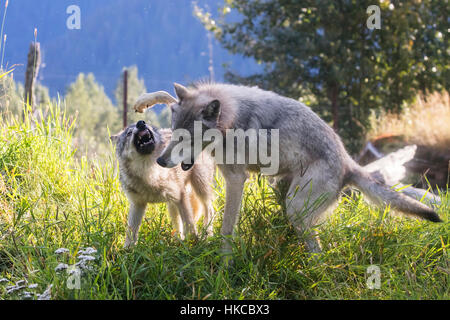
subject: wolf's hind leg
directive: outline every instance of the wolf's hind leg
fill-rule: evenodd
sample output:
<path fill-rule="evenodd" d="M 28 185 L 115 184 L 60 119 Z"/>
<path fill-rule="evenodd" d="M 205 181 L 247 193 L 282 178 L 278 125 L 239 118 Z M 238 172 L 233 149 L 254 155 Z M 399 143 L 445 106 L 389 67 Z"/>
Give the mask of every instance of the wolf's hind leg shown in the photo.
<path fill-rule="evenodd" d="M 189 197 L 193 215 L 194 219 L 194 222 L 197 223 L 203 214 L 203 206 L 201 201 L 198 197 L 195 192 L 192 191 L 189 193 Z"/>
<path fill-rule="evenodd" d="M 206 231 L 208 236 L 212 236 L 213 234 L 213 227 L 215 216 L 215 211 L 211 200 L 207 201 L 203 201 L 204 211 L 205 212 L 204 219 L 204 224 L 206 228 Z"/>
<path fill-rule="evenodd" d="M 179 203 L 176 204 L 178 211 L 180 214 L 182 222 L 184 232 L 185 236 L 189 234 L 196 236 L 197 234 L 194 215 L 192 209 L 190 201 L 190 198 L 188 194 L 184 194 L 181 199 Z"/>
<path fill-rule="evenodd" d="M 204 213 L 203 220 L 203 224 L 206 229 L 207 236 L 212 236 L 213 234 L 213 226 L 215 215 L 214 206 L 213 208 L 212 192 L 210 193 L 204 194 L 202 198 L 199 196 L 203 213 Z"/>
<path fill-rule="evenodd" d="M 312 229 L 321 221 L 325 212 L 329 211 L 333 204 L 336 202 L 339 190 L 339 184 L 332 179 L 321 174 L 315 174 L 314 170 L 310 170 L 303 176 L 298 176 L 294 178 L 290 186 L 286 199 L 286 211 L 289 219 L 296 231 L 300 239 L 304 240 L 305 245 L 308 251 L 313 253 L 317 253 L 321 252 L 321 246 L 317 231 Z"/>
<path fill-rule="evenodd" d="M 191 185 L 195 193 L 199 200 L 200 200 L 204 215 L 203 219 L 203 223 L 206 228 L 208 237 L 213 234 L 213 224 L 215 216 L 214 208 L 212 204 L 214 191 L 211 184 L 212 182 L 212 175 L 201 175 L 197 172 L 191 176 Z"/>
<path fill-rule="evenodd" d="M 182 221 L 181 216 L 176 205 L 172 202 L 168 202 L 167 204 L 167 208 L 170 216 L 172 225 L 173 227 L 176 231 L 180 238 L 180 239 L 184 240 L 185 238 L 185 234 Z"/>

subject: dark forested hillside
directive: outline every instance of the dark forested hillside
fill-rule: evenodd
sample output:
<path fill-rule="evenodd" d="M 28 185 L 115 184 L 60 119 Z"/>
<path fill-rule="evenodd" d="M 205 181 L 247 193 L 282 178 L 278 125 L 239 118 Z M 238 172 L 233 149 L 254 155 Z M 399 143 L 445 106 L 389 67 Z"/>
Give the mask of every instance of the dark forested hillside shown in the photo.
<path fill-rule="evenodd" d="M 108 95 L 113 99 L 113 92 L 123 66 L 137 65 L 140 77 L 144 78 L 148 90 L 160 89 L 171 90 L 171 82 L 185 82 L 209 76 L 208 65 L 209 55 L 207 34 L 201 23 L 192 15 L 192 1 L 178 0 L 28 0 L 10 0 L 6 17 L 5 28 L 7 39 L 4 65 L 18 64 L 14 72 L 15 79 L 22 82 L 24 77 L 26 56 L 29 44 L 34 40 L 34 28 L 38 28 L 37 39 L 41 44 L 43 55 L 43 64 L 39 78 L 43 85 L 48 86 L 52 96 L 65 92 L 67 85 L 74 81 L 80 72 L 93 72 L 97 80 L 103 84 Z M 241 73 L 252 73 L 258 69 L 257 64 L 251 60 L 229 54 L 214 42 L 213 58 L 216 80 L 222 80 L 224 71 L 223 64 L 229 65 L 232 70 L 237 70 Z M 69 30 L 66 26 L 66 21 L 69 16 L 66 12 L 67 6 L 77 4 L 81 10 L 81 30 Z M 199 5 L 208 4 L 207 0 L 197 1 Z M 216 4 L 209 4 L 211 10 L 216 10 Z M 0 4 L 3 10 L 3 0 Z"/>

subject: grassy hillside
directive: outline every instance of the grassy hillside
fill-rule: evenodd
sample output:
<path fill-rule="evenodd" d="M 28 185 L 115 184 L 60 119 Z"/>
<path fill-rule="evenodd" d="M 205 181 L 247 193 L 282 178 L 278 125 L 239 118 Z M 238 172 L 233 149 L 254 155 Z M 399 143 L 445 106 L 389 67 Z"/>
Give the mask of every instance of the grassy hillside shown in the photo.
<path fill-rule="evenodd" d="M 181 241 L 174 237 L 164 205 L 154 205 L 149 208 L 141 229 L 139 243 L 134 250 L 122 250 L 128 204 L 120 188 L 113 152 L 103 158 L 94 160 L 76 159 L 71 144 L 71 123 L 55 106 L 46 121 L 32 126 L 28 118 L 24 124 L 0 118 L 0 278 L 0 299 L 35 299 L 51 286 L 51 299 L 350 299 L 449 299 L 449 192 L 441 192 L 443 203 L 437 210 L 445 222 L 437 224 L 396 217 L 369 206 L 357 195 L 352 199 L 344 197 L 333 215 L 319 229 L 324 251 L 319 257 L 310 257 L 301 246 L 265 180 L 254 177 L 247 184 L 243 203 L 244 207 L 233 251 L 235 264 L 227 269 L 222 263 L 219 252 L 221 240 L 219 233 L 221 217 L 216 220 L 214 237 L 208 239 L 203 235 L 196 241 Z M 60 263 L 72 265 L 80 261 L 80 251 L 88 247 L 95 249 L 92 262 L 84 259 L 80 290 L 67 287 L 68 272 L 55 270 Z M 381 289 L 370 290 L 366 285 L 367 267 L 373 264 L 381 268 Z M 216 191 L 218 196 L 214 206 L 220 213 L 224 203 L 222 181 L 218 176 Z M 11 285 L 24 286 L 37 285 L 13 291 Z M 54 253 L 59 248 L 68 248 L 68 253 Z"/>

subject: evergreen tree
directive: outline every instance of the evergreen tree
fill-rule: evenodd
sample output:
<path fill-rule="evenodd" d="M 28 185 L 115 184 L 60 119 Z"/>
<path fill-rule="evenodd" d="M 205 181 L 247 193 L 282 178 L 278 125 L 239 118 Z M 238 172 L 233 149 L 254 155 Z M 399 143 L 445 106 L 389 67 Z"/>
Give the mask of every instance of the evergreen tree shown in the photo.
<path fill-rule="evenodd" d="M 0 80 L 0 113 L 10 113 L 16 116 L 19 116 L 23 114 L 24 100 L 23 98 L 24 94 L 24 88 L 22 84 L 15 82 L 12 74 L 4 75 Z"/>
<path fill-rule="evenodd" d="M 51 99 L 49 93 L 49 89 L 45 86 L 39 82 L 37 82 L 34 91 L 35 98 L 36 104 L 44 109 L 50 102 L 51 104 Z"/>
<path fill-rule="evenodd" d="M 90 152 L 96 152 L 97 147 L 100 145 L 106 146 L 109 142 L 108 127 L 112 133 L 120 129 L 118 114 L 116 109 L 113 105 L 111 101 L 105 93 L 103 87 L 95 81 L 95 77 L 91 73 L 87 75 L 80 73 L 75 82 L 70 85 L 68 89 L 65 97 L 68 115 L 76 115 L 75 130 L 75 135 L 79 147 L 86 148 Z"/>
<path fill-rule="evenodd" d="M 214 19 L 211 14 L 196 7 L 195 13 L 208 30 L 212 31 L 223 46 L 232 52 L 254 58 L 265 65 L 265 73 L 246 77 L 230 72 L 226 75 L 229 81 L 247 84 L 256 84 L 262 87 L 296 99 L 303 97 L 308 104 L 326 120 L 332 123 L 352 152 L 356 151 L 369 124 L 368 118 L 372 110 L 386 109 L 400 111 L 404 102 L 411 100 L 418 90 L 438 90 L 445 87 L 448 76 L 448 44 L 446 40 L 448 25 L 448 1 L 420 1 L 326 0 L 322 1 L 274 0 L 226 0 L 218 18 Z M 381 8 L 381 29 L 368 29 L 367 22 L 369 15 L 366 11 L 369 6 L 375 4 Z"/>
<path fill-rule="evenodd" d="M 165 108 L 159 113 L 158 117 L 158 121 L 161 128 L 171 128 L 171 113 L 170 108 Z"/>
<path fill-rule="evenodd" d="M 144 114 L 144 115 L 134 112 L 133 108 L 134 104 L 139 96 L 147 91 L 145 84 L 143 79 L 138 77 L 138 70 L 137 66 L 132 66 L 122 69 L 128 71 L 128 78 L 127 101 L 127 121 L 128 125 L 136 122 L 140 120 L 144 120 L 154 126 L 158 127 L 159 125 L 158 117 L 154 111 L 148 108 Z M 116 102 L 121 118 L 123 117 L 123 103 L 124 73 L 123 71 L 117 83 L 115 94 Z"/>

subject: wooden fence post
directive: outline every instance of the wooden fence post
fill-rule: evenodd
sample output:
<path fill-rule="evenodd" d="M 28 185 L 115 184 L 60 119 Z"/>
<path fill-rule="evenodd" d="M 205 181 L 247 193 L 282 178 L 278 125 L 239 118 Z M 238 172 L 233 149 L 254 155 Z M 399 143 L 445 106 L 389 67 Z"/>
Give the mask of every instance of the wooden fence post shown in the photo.
<path fill-rule="evenodd" d="M 27 66 L 25 77 L 25 86 L 24 101 L 30 105 L 34 109 L 35 105 L 34 96 L 34 89 L 41 62 L 40 43 L 38 42 L 31 43 L 28 55 Z"/>
<path fill-rule="evenodd" d="M 128 93 L 128 72 L 125 68 L 124 72 L 123 81 L 123 127 L 126 128 L 127 126 L 127 115 L 128 103 L 127 99 Z"/>

